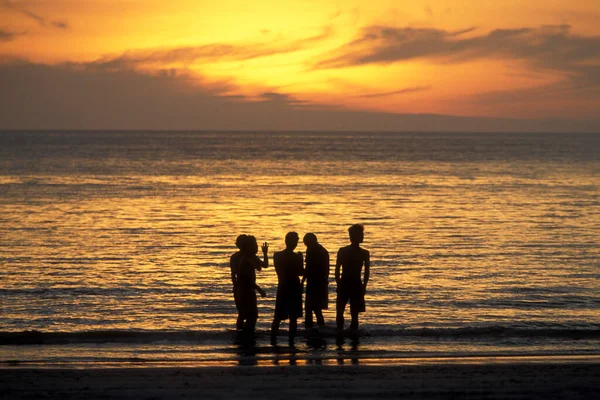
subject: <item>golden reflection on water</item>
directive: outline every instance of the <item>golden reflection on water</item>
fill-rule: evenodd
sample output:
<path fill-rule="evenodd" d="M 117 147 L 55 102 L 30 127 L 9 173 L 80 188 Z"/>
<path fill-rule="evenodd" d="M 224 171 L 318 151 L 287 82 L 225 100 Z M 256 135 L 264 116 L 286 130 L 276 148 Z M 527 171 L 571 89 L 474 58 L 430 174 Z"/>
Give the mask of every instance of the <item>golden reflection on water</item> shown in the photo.
<path fill-rule="evenodd" d="M 600 323 L 596 307 L 572 307 L 572 297 L 598 298 L 597 266 L 600 217 L 597 178 L 583 167 L 575 171 L 559 164 L 539 177 L 539 167 L 496 165 L 483 172 L 478 164 L 465 164 L 459 172 L 456 165 L 407 163 L 403 166 L 372 163 L 364 169 L 378 173 L 339 174 L 345 166 L 313 163 L 309 168 L 339 171 L 328 175 L 313 174 L 286 176 L 285 171 L 303 169 L 301 161 L 271 162 L 256 169 L 272 174 L 201 176 L 148 175 L 103 177 L 79 175 L 2 176 L 0 183 L 30 183 L 22 201 L 2 203 L 3 269 L 2 289 L 41 291 L 9 308 L 3 307 L 5 321 L 21 321 L 12 328 L 27 326 L 52 330 L 111 329 L 217 329 L 233 326 L 234 314 L 228 263 L 238 233 L 254 234 L 260 242 L 269 241 L 271 253 L 284 248 L 283 238 L 288 231 L 314 232 L 330 252 L 333 264 L 337 249 L 347 243 L 347 226 L 358 221 L 366 225 L 365 247 L 371 251 L 373 264 L 367 299 L 367 312 L 360 318 L 365 324 L 402 327 L 569 321 Z M 260 329 L 268 326 L 274 304 L 277 279 L 272 267 L 258 274 L 258 282 L 270 296 L 260 301 Z M 331 324 L 334 319 L 335 283 L 330 284 L 330 308 L 324 315 Z M 43 293 L 43 289 L 72 289 L 68 294 Z"/>

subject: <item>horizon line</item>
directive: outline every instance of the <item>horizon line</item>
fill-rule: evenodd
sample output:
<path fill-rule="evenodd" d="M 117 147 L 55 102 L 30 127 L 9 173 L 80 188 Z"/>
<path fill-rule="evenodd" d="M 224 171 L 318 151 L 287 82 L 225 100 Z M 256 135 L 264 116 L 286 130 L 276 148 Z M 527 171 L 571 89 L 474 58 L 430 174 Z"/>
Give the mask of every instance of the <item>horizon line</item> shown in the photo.
<path fill-rule="evenodd" d="M 6 129 L 0 128 L 0 133 L 49 133 L 53 132 L 68 133 L 124 133 L 128 132 L 135 133 L 238 133 L 246 134 L 259 133 L 295 133 L 299 134 L 312 133 L 339 134 L 483 134 L 487 135 L 500 134 L 540 134 L 542 135 L 553 134 L 598 135 L 600 131 L 526 131 L 509 130 L 503 131 L 467 130 L 389 130 L 345 130 L 317 129 L 313 130 L 283 129 L 190 129 L 155 129 L 133 128 L 90 129 L 64 128 Z"/>

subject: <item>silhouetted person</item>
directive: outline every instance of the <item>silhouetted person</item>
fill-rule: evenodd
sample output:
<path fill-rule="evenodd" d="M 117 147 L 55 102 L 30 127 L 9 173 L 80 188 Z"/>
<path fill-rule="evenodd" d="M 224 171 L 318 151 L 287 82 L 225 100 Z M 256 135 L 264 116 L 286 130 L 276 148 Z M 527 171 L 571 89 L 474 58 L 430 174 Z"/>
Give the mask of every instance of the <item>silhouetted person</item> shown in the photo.
<path fill-rule="evenodd" d="M 236 246 L 239 250 L 235 253 L 231 255 L 230 260 L 231 278 L 233 286 L 232 290 L 234 297 L 235 305 L 238 312 L 238 315 L 236 323 L 236 329 L 241 330 L 243 327 L 243 320 L 240 311 L 239 297 L 238 294 L 237 285 L 239 266 L 242 254 L 241 250 L 243 246 L 244 240 L 247 240 L 247 235 L 243 234 L 237 237 L 235 242 Z"/>
<path fill-rule="evenodd" d="M 237 287 L 240 261 L 243 253 L 242 251 L 245 241 L 250 240 L 247 235 L 243 234 L 237 237 L 236 242 L 236 246 L 240 250 L 233 254 L 230 258 L 231 279 L 232 279 L 234 299 L 238 315 L 236 323 L 236 329 L 241 330 L 244 326 L 244 320 L 240 312 L 240 305 Z M 255 267 L 255 270 L 260 271 L 263 267 L 268 268 L 268 243 L 264 242 L 262 246 L 264 261 L 261 261 L 257 256 L 254 263 Z"/>
<path fill-rule="evenodd" d="M 313 311 L 316 317 L 317 324 L 322 327 L 324 326 L 324 319 L 322 311 L 328 308 L 328 288 L 329 266 L 329 253 L 318 241 L 316 235 L 312 233 L 308 233 L 304 236 L 303 241 L 307 248 L 306 252 L 304 277 L 302 282 L 306 281 L 305 304 L 305 328 L 310 330 L 313 326 Z"/>
<path fill-rule="evenodd" d="M 276 346 L 276 340 L 279 327 L 281 321 L 289 318 L 289 345 L 294 346 L 294 338 L 297 328 L 297 319 L 302 316 L 302 285 L 299 277 L 303 275 L 303 260 L 302 253 L 294 251 L 298 244 L 299 238 L 297 232 L 290 232 L 285 236 L 286 249 L 282 251 L 274 253 L 273 257 L 275 269 L 278 277 L 278 285 L 274 317 L 271 329 L 271 344 Z"/>
<path fill-rule="evenodd" d="M 237 324 L 243 327 L 244 332 L 254 332 L 255 327 L 258 316 L 258 311 L 256 293 L 257 290 L 263 298 L 265 293 L 256 283 L 256 276 L 255 271 L 260 270 L 262 266 L 268 266 L 268 244 L 264 243 L 262 246 L 264 257 L 264 264 L 256 255 L 259 249 L 255 236 L 248 236 L 241 241 L 241 249 L 239 258 L 237 267 L 234 267 L 237 276 L 234 283 L 236 290 L 236 294 L 238 309 L 239 314 Z"/>
<path fill-rule="evenodd" d="M 365 303 L 364 298 L 369 277 L 370 269 L 370 256 L 369 251 L 360 247 L 360 243 L 364 241 L 364 227 L 360 224 L 355 224 L 348 228 L 351 245 L 340 248 L 337 255 L 335 273 L 335 277 L 337 284 L 336 319 L 337 327 L 340 332 L 343 330 L 344 322 L 344 313 L 346 305 L 350 300 L 351 324 L 351 329 L 358 329 L 359 323 L 358 318 L 358 314 L 365 311 Z M 364 265 L 364 281 L 361 281 L 361 277 L 363 265 Z"/>

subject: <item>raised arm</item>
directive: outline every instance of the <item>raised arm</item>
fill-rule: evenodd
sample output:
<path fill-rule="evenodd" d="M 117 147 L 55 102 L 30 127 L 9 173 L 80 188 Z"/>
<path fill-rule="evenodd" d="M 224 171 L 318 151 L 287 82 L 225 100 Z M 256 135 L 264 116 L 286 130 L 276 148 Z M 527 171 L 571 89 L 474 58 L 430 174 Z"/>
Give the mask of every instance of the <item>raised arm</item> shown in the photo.
<path fill-rule="evenodd" d="M 261 247 L 263 254 L 263 258 L 262 265 L 261 263 L 262 268 L 268 268 L 269 264 L 268 253 L 268 249 L 269 247 L 267 242 L 264 242 Z"/>

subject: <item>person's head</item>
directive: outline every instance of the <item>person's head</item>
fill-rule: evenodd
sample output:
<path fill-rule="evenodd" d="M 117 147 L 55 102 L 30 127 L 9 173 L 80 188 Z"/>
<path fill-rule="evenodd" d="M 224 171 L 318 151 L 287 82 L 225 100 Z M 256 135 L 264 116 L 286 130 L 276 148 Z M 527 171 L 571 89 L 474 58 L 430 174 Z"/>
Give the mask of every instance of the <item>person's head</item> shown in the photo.
<path fill-rule="evenodd" d="M 348 230 L 351 243 L 356 244 L 362 243 L 364 239 L 364 226 L 361 224 L 353 224 Z"/>
<path fill-rule="evenodd" d="M 315 246 L 319 243 L 318 242 L 316 235 L 313 233 L 308 233 L 303 237 L 303 241 L 307 248 L 310 248 Z"/>
<path fill-rule="evenodd" d="M 257 254 L 258 250 L 258 246 L 257 241 L 255 237 L 251 235 L 248 235 L 244 240 L 243 248 L 242 249 L 245 253 L 253 255 Z"/>
<path fill-rule="evenodd" d="M 238 249 L 242 250 L 244 243 L 244 242 L 247 238 L 247 235 L 243 234 L 240 234 L 236 239 L 236 240 L 235 244 Z"/>
<path fill-rule="evenodd" d="M 295 249 L 298 243 L 299 239 L 299 235 L 295 232 L 288 232 L 285 237 L 285 243 L 287 248 L 291 250 Z"/>

